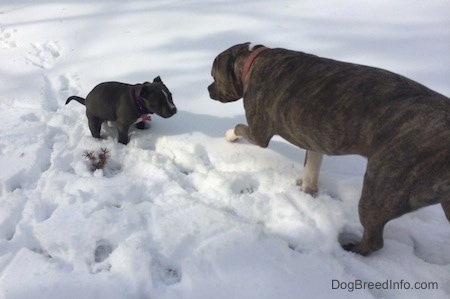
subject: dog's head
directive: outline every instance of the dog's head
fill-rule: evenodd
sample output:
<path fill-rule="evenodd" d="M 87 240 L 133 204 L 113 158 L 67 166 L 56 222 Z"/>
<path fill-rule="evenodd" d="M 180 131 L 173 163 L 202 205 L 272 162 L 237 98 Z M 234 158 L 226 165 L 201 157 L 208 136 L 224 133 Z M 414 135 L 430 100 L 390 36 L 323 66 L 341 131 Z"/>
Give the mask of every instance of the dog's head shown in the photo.
<path fill-rule="evenodd" d="M 250 43 L 246 43 L 242 44 L 239 44 L 232 47 L 219 54 L 215 59 L 212 66 L 211 74 L 214 80 L 214 81 L 208 88 L 210 98 L 223 102 L 230 102 L 238 100 L 242 97 L 244 88 L 241 79 L 242 71 L 245 59 L 250 54 L 252 47 Z"/>
<path fill-rule="evenodd" d="M 142 104 L 150 113 L 154 113 L 164 118 L 168 118 L 174 115 L 177 111 L 177 109 L 173 102 L 172 95 L 159 76 L 154 79 L 152 83 L 146 82 L 143 85 L 140 91 L 139 98 Z"/>

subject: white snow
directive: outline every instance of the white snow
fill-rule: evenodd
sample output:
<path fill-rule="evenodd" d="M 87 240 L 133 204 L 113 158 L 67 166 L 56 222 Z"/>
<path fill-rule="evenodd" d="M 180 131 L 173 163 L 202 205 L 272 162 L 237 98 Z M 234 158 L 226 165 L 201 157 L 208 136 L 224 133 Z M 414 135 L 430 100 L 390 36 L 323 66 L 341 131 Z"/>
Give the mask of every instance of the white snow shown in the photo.
<path fill-rule="evenodd" d="M 445 95 L 450 95 L 450 2 L 442 0 L 319 1 L 315 0 L 251 1 L 224 0 L 80 1 L 8 0 L 0 4 L 0 299 L 97 298 L 385 298 L 448 298 L 450 294 L 450 226 L 439 206 L 428 207 L 390 222 L 385 229 L 385 248 L 365 258 L 342 250 L 339 241 L 361 237 L 357 208 L 366 161 L 358 156 L 328 157 L 323 162 L 318 197 L 314 198 L 299 191 L 295 183 L 302 173 L 304 152 L 275 137 L 267 150 L 243 142 L 227 143 L 224 133 L 238 123 L 245 122 L 242 102 L 223 104 L 208 99 L 207 85 L 211 83 L 210 68 L 216 55 L 232 45 L 247 41 L 272 47 L 285 47 L 332 58 L 385 68 L 410 77 Z M 133 130 L 128 146 L 118 144 L 114 125 L 103 127 L 104 140 L 96 140 L 90 136 L 84 107 L 75 102 L 65 106 L 66 97 L 76 94 L 83 97 L 98 83 L 109 80 L 136 83 L 152 80 L 159 74 L 172 93 L 179 112 L 170 120 L 154 116 L 149 131 Z M 92 172 L 83 154 L 87 150 L 97 151 L 108 148 L 111 156 L 105 169 Z M 435 281 L 438 288 L 421 290 L 404 288 Z M 397 288 L 376 289 L 374 283 L 397 283 Z M 359 282 L 367 284 L 358 290 Z"/>

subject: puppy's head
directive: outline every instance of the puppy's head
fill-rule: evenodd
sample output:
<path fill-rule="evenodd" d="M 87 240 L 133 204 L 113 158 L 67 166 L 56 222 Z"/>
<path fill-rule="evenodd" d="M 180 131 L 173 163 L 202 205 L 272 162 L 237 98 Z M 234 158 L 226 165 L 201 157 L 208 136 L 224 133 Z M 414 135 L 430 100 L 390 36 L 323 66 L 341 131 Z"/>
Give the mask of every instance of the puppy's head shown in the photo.
<path fill-rule="evenodd" d="M 208 88 L 210 98 L 223 102 L 233 102 L 243 97 L 243 82 L 241 82 L 241 74 L 245 58 L 247 57 L 250 51 L 250 43 L 245 43 L 243 44 L 239 44 L 232 47 L 219 54 L 215 59 L 212 66 L 211 74 L 214 81 Z"/>
<path fill-rule="evenodd" d="M 168 89 L 164 84 L 159 76 L 154 79 L 152 83 L 146 82 L 144 83 L 140 92 L 140 98 L 143 104 L 147 110 L 160 116 L 164 118 L 168 118 L 174 115 L 178 111 L 173 101 L 171 92 Z"/>

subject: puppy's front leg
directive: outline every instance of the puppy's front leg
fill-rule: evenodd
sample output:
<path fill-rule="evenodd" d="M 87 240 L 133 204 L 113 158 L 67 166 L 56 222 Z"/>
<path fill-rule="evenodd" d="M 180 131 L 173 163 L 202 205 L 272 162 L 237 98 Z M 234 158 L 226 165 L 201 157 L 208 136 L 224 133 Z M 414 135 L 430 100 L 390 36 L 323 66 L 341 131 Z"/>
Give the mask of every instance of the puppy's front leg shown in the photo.
<path fill-rule="evenodd" d="M 239 124 L 234 127 L 234 128 L 227 131 L 225 136 L 227 141 L 231 142 L 235 141 L 241 137 L 245 139 L 249 142 L 251 143 L 259 146 L 265 148 L 267 147 L 272 136 L 271 135 L 267 136 L 265 136 L 269 134 L 264 134 L 264 133 L 261 128 L 257 135 L 253 133 L 249 127 L 249 126 L 243 124 Z"/>
<path fill-rule="evenodd" d="M 312 195 L 318 192 L 318 188 L 317 186 L 318 182 L 318 178 L 322 161 L 323 159 L 323 154 L 313 151 L 307 150 L 305 157 L 304 167 L 303 174 L 302 178 L 298 182 L 298 184 L 304 192 Z"/>
<path fill-rule="evenodd" d="M 119 143 L 121 143 L 125 145 L 128 144 L 129 140 L 128 132 L 129 128 L 129 125 L 123 124 L 119 122 L 117 124 L 118 135 L 118 139 Z"/>

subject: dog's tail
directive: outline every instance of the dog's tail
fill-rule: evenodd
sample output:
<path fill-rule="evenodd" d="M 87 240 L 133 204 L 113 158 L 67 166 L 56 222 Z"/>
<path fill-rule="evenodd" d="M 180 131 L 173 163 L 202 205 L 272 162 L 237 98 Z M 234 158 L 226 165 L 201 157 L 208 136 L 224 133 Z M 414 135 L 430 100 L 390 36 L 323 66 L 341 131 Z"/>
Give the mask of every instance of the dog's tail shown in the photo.
<path fill-rule="evenodd" d="M 84 105 L 85 105 L 85 99 L 77 96 L 72 96 L 67 99 L 65 104 L 67 105 L 71 100 L 75 100 Z"/>

